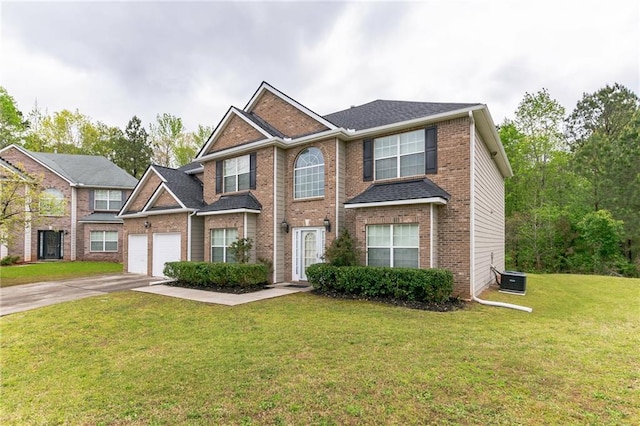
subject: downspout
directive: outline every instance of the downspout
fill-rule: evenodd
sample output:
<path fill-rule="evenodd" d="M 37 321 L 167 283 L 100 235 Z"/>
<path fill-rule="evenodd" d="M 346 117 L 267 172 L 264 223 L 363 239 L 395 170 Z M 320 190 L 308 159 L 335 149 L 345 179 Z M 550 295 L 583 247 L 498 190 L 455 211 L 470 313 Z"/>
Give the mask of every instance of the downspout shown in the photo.
<path fill-rule="evenodd" d="M 75 186 L 71 186 L 71 210 L 70 237 L 71 241 L 70 242 L 71 260 L 74 261 L 77 259 L 77 190 Z"/>
<path fill-rule="evenodd" d="M 339 235 L 340 225 L 339 219 L 340 215 L 340 176 L 339 172 L 341 164 L 340 157 L 340 153 L 339 149 L 340 141 L 336 136 L 336 156 L 334 164 L 336 165 L 336 178 L 334 187 L 335 189 L 335 235 L 337 239 Z"/>
<path fill-rule="evenodd" d="M 484 305 L 513 309 L 531 313 L 533 308 L 508 303 L 484 300 L 476 297 L 475 262 L 475 194 L 475 121 L 473 117 L 473 112 L 469 110 L 470 130 L 470 269 L 471 291 L 471 296 L 472 300 Z"/>
<path fill-rule="evenodd" d="M 188 217 L 187 238 L 187 261 L 191 261 L 192 259 L 192 218 L 196 215 L 197 211 L 193 211 Z"/>
<path fill-rule="evenodd" d="M 277 175 L 278 149 L 275 145 L 273 148 L 274 152 L 273 159 L 273 229 L 273 252 L 272 263 L 273 267 L 272 278 L 272 283 L 276 283 L 277 272 L 276 272 L 279 265 L 277 260 L 278 258 L 278 216 L 277 187 L 278 178 Z"/>

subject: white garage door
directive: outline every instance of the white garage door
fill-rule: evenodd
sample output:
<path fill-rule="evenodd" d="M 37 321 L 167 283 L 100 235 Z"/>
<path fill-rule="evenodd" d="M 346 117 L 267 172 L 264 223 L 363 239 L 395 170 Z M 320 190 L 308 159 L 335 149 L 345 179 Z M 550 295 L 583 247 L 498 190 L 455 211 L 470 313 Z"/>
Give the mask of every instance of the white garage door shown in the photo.
<path fill-rule="evenodd" d="M 146 234 L 132 234 L 128 236 L 128 272 L 147 275 L 147 261 L 148 257 L 147 236 Z"/>
<path fill-rule="evenodd" d="M 153 235 L 153 259 L 152 272 L 153 276 L 162 277 L 165 262 L 179 261 L 181 256 L 181 233 L 157 233 Z"/>

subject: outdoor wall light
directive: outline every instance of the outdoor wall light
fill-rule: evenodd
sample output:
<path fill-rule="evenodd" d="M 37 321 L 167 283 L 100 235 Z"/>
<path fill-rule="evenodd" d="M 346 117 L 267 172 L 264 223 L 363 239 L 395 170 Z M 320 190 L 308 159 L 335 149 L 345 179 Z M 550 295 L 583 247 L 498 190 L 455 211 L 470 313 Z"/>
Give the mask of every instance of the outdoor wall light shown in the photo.
<path fill-rule="evenodd" d="M 151 227 L 151 223 L 149 221 L 145 221 L 144 223 L 144 227 L 148 229 L 149 228 Z"/>
<path fill-rule="evenodd" d="M 331 232 L 331 224 L 329 219 L 327 218 L 329 217 L 325 217 L 325 219 L 323 221 L 324 226 L 327 232 Z"/>
<path fill-rule="evenodd" d="M 281 224 L 281 228 L 282 232 L 287 233 L 289 233 L 289 225 L 286 221 L 286 219 L 284 219 Z"/>

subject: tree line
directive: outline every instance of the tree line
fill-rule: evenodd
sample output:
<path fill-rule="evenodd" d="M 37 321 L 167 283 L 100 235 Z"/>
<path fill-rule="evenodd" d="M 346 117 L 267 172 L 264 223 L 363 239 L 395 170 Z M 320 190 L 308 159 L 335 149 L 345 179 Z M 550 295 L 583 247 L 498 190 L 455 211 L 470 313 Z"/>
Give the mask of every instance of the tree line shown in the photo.
<path fill-rule="evenodd" d="M 586 93 L 569 114 L 545 89 L 533 94 L 526 93 L 516 110 L 513 119 L 507 119 L 499 127 L 499 133 L 514 173 L 505 183 L 506 207 L 506 248 L 508 268 L 534 272 L 588 273 L 640 276 L 640 116 L 638 95 L 620 84 L 608 85 L 593 93 Z"/>
<path fill-rule="evenodd" d="M 546 89 L 524 95 L 512 118 L 501 123 L 498 130 L 514 173 L 505 183 L 506 242 L 507 268 L 530 272 L 592 273 L 640 276 L 640 107 L 639 96 L 620 84 L 612 84 L 592 93 L 586 93 L 569 114 Z M 36 107 L 25 117 L 5 89 L 0 86 L 0 148 L 15 142 L 32 151 L 103 155 L 138 179 L 150 163 L 171 167 L 177 167 L 190 163 L 213 129 L 200 125 L 194 132 L 187 132 L 180 118 L 166 113 L 158 115 L 147 131 L 137 116 L 131 118 L 124 129 L 95 122 L 81 112 L 65 110 L 45 115 Z"/>
<path fill-rule="evenodd" d="M 17 107 L 14 99 L 4 88 L 0 86 L 0 149 L 11 144 L 16 144 L 36 152 L 51 152 L 75 154 L 102 155 L 138 179 L 151 163 L 169 167 L 179 167 L 191 162 L 212 131 L 212 127 L 199 125 L 195 131 L 188 132 L 180 118 L 168 113 L 158 114 L 147 130 L 137 116 L 133 116 L 123 129 L 96 121 L 78 111 L 64 110 L 50 114 L 41 111 L 37 105 L 25 116 Z"/>

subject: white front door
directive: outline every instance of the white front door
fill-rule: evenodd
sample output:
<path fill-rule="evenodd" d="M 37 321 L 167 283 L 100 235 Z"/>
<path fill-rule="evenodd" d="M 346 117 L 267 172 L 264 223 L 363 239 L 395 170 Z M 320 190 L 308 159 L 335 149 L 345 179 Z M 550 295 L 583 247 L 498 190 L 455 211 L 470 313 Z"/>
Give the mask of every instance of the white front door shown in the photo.
<path fill-rule="evenodd" d="M 325 232 L 324 228 L 295 228 L 293 234 L 294 241 L 293 244 L 294 253 L 293 258 L 293 281 L 307 281 L 306 270 L 309 265 L 322 262 L 324 253 L 325 243 Z"/>
<path fill-rule="evenodd" d="M 181 233 L 153 233 L 153 248 L 152 271 L 152 275 L 158 277 L 164 276 L 163 271 L 166 262 L 181 261 Z"/>
<path fill-rule="evenodd" d="M 147 261 L 148 257 L 147 234 L 129 234 L 128 239 L 128 255 L 128 268 L 127 272 L 141 274 L 147 275 Z"/>

